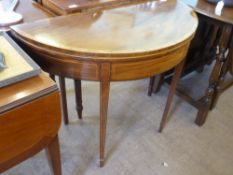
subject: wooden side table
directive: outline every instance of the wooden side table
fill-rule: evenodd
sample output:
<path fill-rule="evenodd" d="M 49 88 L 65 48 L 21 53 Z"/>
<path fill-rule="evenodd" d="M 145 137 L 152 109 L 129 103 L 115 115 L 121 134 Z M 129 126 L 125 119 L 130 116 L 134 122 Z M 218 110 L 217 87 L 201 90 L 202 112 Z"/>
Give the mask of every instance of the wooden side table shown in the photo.
<path fill-rule="evenodd" d="M 189 98 L 198 109 L 197 117 L 195 122 L 200 126 L 204 124 L 207 118 L 208 113 L 216 104 L 219 97 L 222 92 L 228 88 L 233 85 L 233 78 L 225 82 L 226 75 L 228 72 L 233 76 L 232 70 L 233 50 L 233 8 L 224 6 L 219 9 L 219 4 L 213 4 L 209 3 L 204 0 L 182 0 L 192 7 L 193 7 L 203 21 L 213 28 L 216 28 L 216 33 L 212 36 L 214 41 L 211 48 L 216 48 L 216 51 L 214 55 L 215 60 L 216 60 L 212 71 L 209 80 L 209 84 L 204 96 L 196 102 L 190 98 Z"/>
<path fill-rule="evenodd" d="M 161 73 L 170 69 L 176 67 L 176 72 L 165 109 L 161 125 L 159 130 L 162 131 L 167 119 L 167 115 L 173 97 L 177 82 L 181 73 L 187 51 L 196 29 L 198 22 L 195 13 L 187 6 L 175 0 L 167 1 L 151 1 L 135 5 L 127 6 L 114 9 L 89 13 L 71 15 L 39 21 L 29 24 L 24 24 L 12 27 L 12 34 L 27 45 L 30 50 L 35 53 L 35 58 L 42 68 L 50 73 L 79 80 L 100 81 L 100 166 L 104 166 L 104 158 L 106 134 L 108 105 L 110 84 L 111 81 L 125 81 L 145 78 L 157 74 Z M 186 26 L 181 28 L 179 26 Z"/>
<path fill-rule="evenodd" d="M 57 87 L 51 79 L 42 72 L 40 75 L 0 89 L 0 165 L 0 173 L 1 173 L 34 155 L 43 149 L 46 148 L 50 159 L 54 175 L 62 175 L 61 167 L 58 136 L 58 132 L 61 121 L 59 94 Z"/>

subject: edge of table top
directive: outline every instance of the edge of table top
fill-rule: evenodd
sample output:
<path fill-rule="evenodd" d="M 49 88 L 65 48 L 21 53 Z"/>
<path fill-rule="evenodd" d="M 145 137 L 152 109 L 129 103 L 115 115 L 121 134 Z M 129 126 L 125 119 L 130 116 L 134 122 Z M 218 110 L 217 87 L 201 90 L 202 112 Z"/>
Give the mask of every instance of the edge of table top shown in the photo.
<path fill-rule="evenodd" d="M 1 88 L 0 89 L 0 94 L 2 94 L 0 100 L 0 114 L 5 112 L 13 108 L 17 107 L 21 105 L 29 102 L 40 97 L 48 94 L 57 90 L 58 90 L 58 88 L 54 81 L 49 78 L 45 73 L 41 73 L 41 74 L 35 77 L 30 78 L 11 85 Z"/>
<path fill-rule="evenodd" d="M 23 41 L 30 46 L 42 51 L 49 52 L 55 54 L 66 56 L 75 57 L 82 60 L 82 59 L 86 60 L 88 59 L 98 61 L 107 61 L 109 56 L 113 59 L 111 61 L 124 60 L 128 60 L 129 58 L 140 59 L 146 55 L 148 55 L 147 56 L 156 54 L 155 55 L 171 51 L 176 49 L 186 44 L 192 39 L 195 33 L 195 30 L 190 32 L 190 35 L 188 36 L 183 40 L 173 45 L 168 46 L 168 47 L 155 50 L 147 51 L 143 52 L 125 53 L 94 53 L 88 52 L 88 53 L 76 51 L 77 50 L 71 50 L 62 48 L 58 48 L 50 45 L 46 43 L 42 43 L 31 38 L 29 34 L 23 33 L 20 29 L 21 25 L 17 25 L 12 27 L 11 26 L 12 32 L 17 38 L 18 38 Z M 71 16 L 80 15 L 78 14 L 73 14 L 63 17 L 56 17 L 52 19 L 49 19 L 49 22 L 53 23 L 52 22 L 60 19 L 61 18 L 70 18 Z M 196 19 L 196 24 L 194 24 L 194 28 L 197 28 L 197 23 L 198 25 L 197 19 Z M 38 23 L 42 21 L 44 20 L 42 20 L 31 23 L 34 25 L 38 22 Z M 195 19 L 197 14 L 193 13 L 192 13 Z M 23 24 L 22 26 L 24 25 L 28 25 L 30 28 L 30 24 Z M 48 22 L 48 18 L 43 21 Z M 184 5 L 182 2 L 178 2 L 181 3 Z M 122 7 L 120 8 L 124 8 L 126 7 Z M 130 6 L 131 7 L 134 5 Z M 112 9 L 107 9 L 110 10 Z"/>

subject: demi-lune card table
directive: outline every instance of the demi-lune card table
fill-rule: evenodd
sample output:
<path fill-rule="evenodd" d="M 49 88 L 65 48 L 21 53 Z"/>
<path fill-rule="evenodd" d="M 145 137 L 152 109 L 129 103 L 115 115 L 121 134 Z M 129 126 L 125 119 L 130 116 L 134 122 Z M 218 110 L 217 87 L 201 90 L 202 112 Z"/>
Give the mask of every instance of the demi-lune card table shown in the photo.
<path fill-rule="evenodd" d="M 34 57 L 43 69 L 53 74 L 68 77 L 75 79 L 96 81 L 100 81 L 100 166 L 104 165 L 104 155 L 107 121 L 107 117 L 110 83 L 112 81 L 121 81 L 141 79 L 155 75 L 176 67 L 176 71 L 168 98 L 160 128 L 161 131 L 166 122 L 169 109 L 176 86 L 178 80 L 181 73 L 185 57 L 198 24 L 198 20 L 193 10 L 181 2 L 173 0 L 167 1 L 153 1 L 100 11 L 90 12 L 83 14 L 76 14 L 52 18 L 15 26 L 12 27 L 12 32 L 16 37 L 27 45 L 38 57 Z"/>

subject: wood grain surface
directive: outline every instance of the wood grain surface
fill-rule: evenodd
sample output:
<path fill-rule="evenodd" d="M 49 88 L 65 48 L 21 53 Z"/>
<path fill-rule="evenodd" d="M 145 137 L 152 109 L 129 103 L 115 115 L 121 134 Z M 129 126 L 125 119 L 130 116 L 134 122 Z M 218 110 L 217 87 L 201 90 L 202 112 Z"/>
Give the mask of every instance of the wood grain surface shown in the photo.
<path fill-rule="evenodd" d="M 195 15 L 192 10 L 183 4 L 173 0 L 164 2 L 152 1 L 150 2 L 132 6 L 119 8 L 102 12 L 83 14 L 78 14 L 62 17 L 53 18 L 40 21 L 29 24 L 11 27 L 15 32 L 26 40 L 33 42 L 38 47 L 49 49 L 50 51 L 61 51 L 66 54 L 83 56 L 82 58 L 94 57 L 99 60 L 109 61 L 113 60 L 114 55 L 119 60 L 121 56 L 133 56 L 142 55 L 148 54 L 171 47 L 189 39 L 195 31 L 197 26 L 197 20 Z M 102 57 L 111 57 L 110 59 L 106 58 L 97 58 L 97 56 Z"/>
<path fill-rule="evenodd" d="M 12 109 L 12 108 L 20 105 L 25 103 L 29 100 L 32 100 L 39 97 L 44 95 L 57 89 L 56 85 L 48 76 L 43 73 L 39 75 L 39 76 L 28 79 L 21 82 L 19 82 L 10 86 L 4 87 L 0 89 L 1 98 L 0 99 L 0 113 Z M 24 85 L 27 84 L 27 86 Z"/>

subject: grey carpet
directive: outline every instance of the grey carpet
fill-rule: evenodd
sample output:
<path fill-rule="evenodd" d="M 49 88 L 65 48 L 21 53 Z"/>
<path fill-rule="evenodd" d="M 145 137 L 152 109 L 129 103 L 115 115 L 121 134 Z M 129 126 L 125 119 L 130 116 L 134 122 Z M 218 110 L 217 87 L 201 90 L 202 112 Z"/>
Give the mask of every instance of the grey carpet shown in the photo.
<path fill-rule="evenodd" d="M 63 175 L 232 175 L 233 173 L 233 111 L 233 88 L 228 89 L 221 97 L 215 109 L 210 112 L 206 124 L 202 127 L 198 127 L 194 122 L 197 110 L 176 96 L 170 114 L 171 118 L 164 130 L 162 134 L 157 132 L 164 107 L 168 89 L 164 86 L 159 93 L 150 97 L 147 96 L 148 79 L 136 81 L 111 83 L 110 101 L 109 105 L 108 122 L 106 153 L 106 165 L 102 168 L 98 168 L 98 155 L 99 143 L 98 139 L 99 127 L 99 84 L 95 82 L 82 82 L 83 93 L 84 117 L 83 121 L 78 120 L 75 108 L 73 82 L 67 79 L 67 86 L 70 125 L 66 126 L 62 125 L 61 129 L 59 133 L 60 138 L 62 161 Z M 49 175 L 50 171 L 46 157 L 45 152 L 42 152 L 4 173 L 4 175 Z M 163 166 L 163 162 L 167 163 L 167 167 Z"/>

